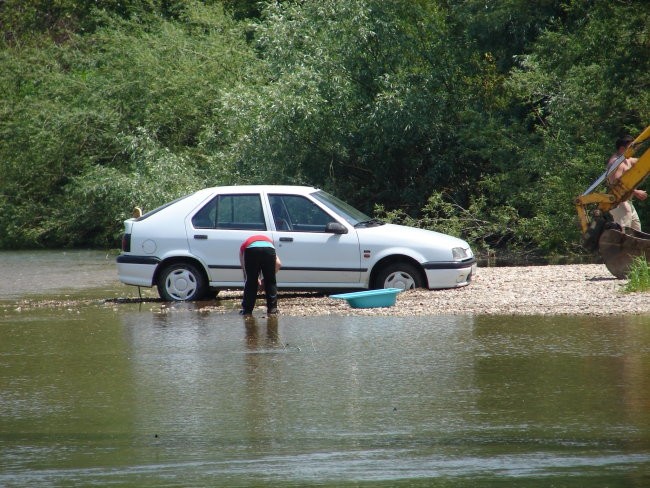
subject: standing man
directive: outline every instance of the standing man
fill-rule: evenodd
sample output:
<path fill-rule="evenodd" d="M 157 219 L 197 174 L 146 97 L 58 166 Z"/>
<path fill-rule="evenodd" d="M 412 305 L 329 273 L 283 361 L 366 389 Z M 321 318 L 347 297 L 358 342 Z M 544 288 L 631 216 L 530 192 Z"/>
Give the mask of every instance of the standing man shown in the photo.
<path fill-rule="evenodd" d="M 255 306 L 257 291 L 263 282 L 266 296 L 267 314 L 277 314 L 277 292 L 276 275 L 282 264 L 277 256 L 272 240 L 265 235 L 252 235 L 240 246 L 240 261 L 244 274 L 245 283 L 241 314 L 246 315 L 251 315 Z M 263 280 L 259 279 L 261 273 Z"/>
<path fill-rule="evenodd" d="M 618 206 L 609 211 L 615 222 L 623 227 L 630 227 L 635 230 L 641 231 L 641 224 L 636 210 L 630 200 L 635 197 L 643 202 L 647 197 L 647 192 L 643 190 L 634 189 L 632 195 L 628 201 L 621 202 Z M 617 159 L 623 155 L 628 147 L 634 140 L 631 136 L 627 135 L 616 140 L 616 151 L 609 159 L 607 163 L 607 170 L 611 167 Z M 608 177 L 608 180 L 611 184 L 617 182 L 624 172 L 631 168 L 636 162 L 637 158 L 628 158 L 621 162 L 618 166 Z"/>

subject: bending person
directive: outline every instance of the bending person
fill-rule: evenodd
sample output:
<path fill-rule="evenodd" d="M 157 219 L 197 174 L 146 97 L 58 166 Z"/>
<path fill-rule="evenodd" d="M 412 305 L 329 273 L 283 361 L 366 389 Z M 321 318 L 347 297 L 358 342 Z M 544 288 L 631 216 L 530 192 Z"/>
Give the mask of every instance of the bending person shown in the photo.
<path fill-rule="evenodd" d="M 281 266 L 281 260 L 277 257 L 275 248 L 271 239 L 263 235 L 253 235 L 241 244 L 239 256 L 245 280 L 241 314 L 246 315 L 251 315 L 255 306 L 258 288 L 264 285 L 268 314 L 277 314 L 277 291 L 276 274 Z M 259 279 L 261 274 L 263 280 Z"/>

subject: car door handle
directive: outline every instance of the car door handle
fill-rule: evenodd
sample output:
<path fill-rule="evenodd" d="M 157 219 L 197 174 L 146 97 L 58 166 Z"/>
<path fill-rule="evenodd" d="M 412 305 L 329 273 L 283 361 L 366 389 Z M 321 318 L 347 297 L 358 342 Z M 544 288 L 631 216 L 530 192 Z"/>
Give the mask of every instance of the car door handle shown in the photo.
<path fill-rule="evenodd" d="M 194 235 L 194 239 L 200 239 L 207 240 L 209 236 L 201 234 L 196 234 L 198 235 Z"/>
<path fill-rule="evenodd" d="M 281 237 L 278 239 L 282 242 L 293 242 L 293 238 L 291 237 Z"/>

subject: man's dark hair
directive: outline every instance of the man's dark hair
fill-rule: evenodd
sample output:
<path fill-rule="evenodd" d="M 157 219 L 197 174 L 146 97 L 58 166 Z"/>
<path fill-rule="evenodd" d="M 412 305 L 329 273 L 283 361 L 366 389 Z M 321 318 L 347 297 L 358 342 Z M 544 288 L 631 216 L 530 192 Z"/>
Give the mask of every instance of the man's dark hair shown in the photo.
<path fill-rule="evenodd" d="M 616 141 L 616 149 L 617 151 L 620 147 L 624 147 L 627 148 L 627 147 L 630 143 L 634 141 L 634 138 L 630 135 L 624 135 L 626 136 L 619 137 Z"/>

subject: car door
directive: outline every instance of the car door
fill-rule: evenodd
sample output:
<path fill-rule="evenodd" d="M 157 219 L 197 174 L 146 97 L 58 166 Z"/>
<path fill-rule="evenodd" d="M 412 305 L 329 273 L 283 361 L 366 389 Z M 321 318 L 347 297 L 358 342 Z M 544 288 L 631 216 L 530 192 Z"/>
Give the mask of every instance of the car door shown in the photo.
<path fill-rule="evenodd" d="M 244 193 L 240 194 L 218 194 L 200 209 L 188 217 L 186 224 L 190 251 L 207 266 L 210 281 L 213 286 L 243 286 L 243 273 L 241 269 L 239 258 L 239 249 L 242 243 L 251 235 L 260 234 L 273 238 L 272 234 L 268 229 L 262 205 L 262 196 L 258 193 Z"/>
<path fill-rule="evenodd" d="M 338 219 L 316 203 L 303 195 L 281 194 L 269 194 L 269 202 L 273 219 L 273 234 L 277 252 L 282 262 L 282 268 L 278 275 L 279 286 L 290 286 L 305 287 L 309 284 L 315 287 L 336 285 L 341 286 L 358 286 L 361 274 L 361 262 L 359 244 L 356 231 L 341 219 Z M 347 230 L 344 234 L 327 231 L 327 225 L 330 221 L 344 225 Z"/>

